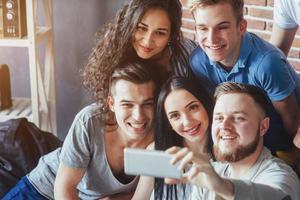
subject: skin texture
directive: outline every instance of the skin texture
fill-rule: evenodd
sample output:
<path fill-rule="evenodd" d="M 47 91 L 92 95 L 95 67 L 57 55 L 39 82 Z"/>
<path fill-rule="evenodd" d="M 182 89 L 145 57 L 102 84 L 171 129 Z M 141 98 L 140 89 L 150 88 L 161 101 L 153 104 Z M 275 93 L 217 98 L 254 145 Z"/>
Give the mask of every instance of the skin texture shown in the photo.
<path fill-rule="evenodd" d="M 256 107 L 254 102 L 251 97 L 245 94 L 228 94 L 220 96 L 215 106 L 213 118 L 212 131 L 212 136 L 214 144 L 214 153 L 217 148 L 218 152 L 216 156 L 218 160 L 225 161 L 236 162 L 245 157 L 252 154 L 256 149 L 259 139 L 260 133 L 264 134 L 264 130 L 265 128 L 261 122 L 263 121 L 264 117 L 259 109 L 252 109 Z M 237 159 L 231 159 L 232 160 L 224 159 L 226 156 L 230 158 L 232 156 Z M 249 145 L 253 145 L 251 144 L 255 144 L 251 151 L 249 151 Z"/>
<path fill-rule="evenodd" d="M 115 176 L 123 173 L 124 164 L 123 157 L 123 151 L 124 147 L 136 147 L 145 148 L 152 140 L 152 132 L 154 109 L 154 82 L 149 82 L 142 84 L 135 84 L 131 82 L 123 80 L 118 80 L 115 84 L 112 92 L 112 96 L 109 97 L 109 105 L 111 109 L 115 113 L 118 125 L 120 126 L 115 130 L 109 131 L 105 131 L 104 135 L 106 152 L 107 159 L 111 169 Z M 55 199 L 78 199 L 76 187 L 84 175 L 86 169 L 73 168 L 60 163 L 57 174 L 54 186 L 54 193 Z M 127 194 L 120 194 L 107 198 L 110 199 L 126 199 L 130 198 L 132 194 L 125 193 Z"/>
<path fill-rule="evenodd" d="M 281 49 L 284 53 L 287 56 L 291 47 L 295 36 L 297 31 L 298 27 L 297 27 L 290 29 L 283 29 L 278 26 L 275 23 L 273 26 L 270 42 L 274 45 Z"/>
<path fill-rule="evenodd" d="M 113 92 L 113 98 L 111 95 L 108 100 L 110 109 L 115 113 L 116 120 L 118 125 L 118 131 L 127 140 L 141 140 L 146 137 L 150 130 L 151 130 L 153 126 L 154 104 L 155 106 L 153 95 L 154 87 L 154 83 L 136 84 L 124 80 L 120 80 L 115 84 L 115 88 Z"/>
<path fill-rule="evenodd" d="M 149 9 L 144 15 L 139 23 L 136 31 L 133 36 L 133 46 L 136 52 L 140 58 L 147 59 L 161 57 L 165 50 L 168 42 L 170 38 L 171 23 L 167 14 L 164 10 L 156 8 L 157 9 Z"/>
<path fill-rule="evenodd" d="M 200 144 L 204 142 L 202 146 L 206 146 L 205 144 L 207 137 L 207 130 L 209 121 L 208 119 L 208 115 L 205 109 L 200 101 L 194 97 L 191 93 L 186 90 L 182 89 L 174 90 L 167 96 L 164 105 L 166 114 L 171 125 L 174 131 L 185 139 L 185 141 L 196 142 Z"/>
<path fill-rule="evenodd" d="M 205 51 L 209 58 L 220 63 L 225 68 L 231 69 L 235 63 L 239 55 L 240 46 L 241 42 L 241 38 L 246 30 L 247 24 L 245 20 L 238 22 L 237 21 L 232 9 L 232 7 L 228 4 L 214 4 L 216 5 L 206 6 L 202 8 L 197 8 L 194 12 L 194 17 L 196 24 L 196 32 L 200 47 Z"/>

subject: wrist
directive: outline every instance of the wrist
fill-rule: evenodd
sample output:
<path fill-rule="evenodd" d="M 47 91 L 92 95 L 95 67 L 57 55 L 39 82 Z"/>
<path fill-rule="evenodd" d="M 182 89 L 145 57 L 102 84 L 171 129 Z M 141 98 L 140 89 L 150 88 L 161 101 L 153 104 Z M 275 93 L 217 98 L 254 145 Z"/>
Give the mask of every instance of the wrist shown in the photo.
<path fill-rule="evenodd" d="M 234 198 L 234 184 L 229 180 L 224 178 L 220 178 L 220 184 L 218 184 L 218 186 L 214 189 L 216 190 L 214 190 L 216 194 L 226 200 L 233 200 Z"/>

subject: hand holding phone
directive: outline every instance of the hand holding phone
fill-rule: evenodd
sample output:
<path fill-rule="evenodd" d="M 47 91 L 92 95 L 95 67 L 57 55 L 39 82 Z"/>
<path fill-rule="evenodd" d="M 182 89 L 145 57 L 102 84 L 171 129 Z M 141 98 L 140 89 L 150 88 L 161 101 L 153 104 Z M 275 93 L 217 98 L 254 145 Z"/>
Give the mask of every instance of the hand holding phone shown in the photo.
<path fill-rule="evenodd" d="M 125 173 L 132 175 L 140 175 L 157 177 L 164 178 L 171 178 L 180 179 L 183 173 L 177 169 L 179 162 L 174 165 L 170 164 L 172 156 L 165 151 L 151 150 L 140 149 L 130 148 L 124 148 L 124 159 Z"/>

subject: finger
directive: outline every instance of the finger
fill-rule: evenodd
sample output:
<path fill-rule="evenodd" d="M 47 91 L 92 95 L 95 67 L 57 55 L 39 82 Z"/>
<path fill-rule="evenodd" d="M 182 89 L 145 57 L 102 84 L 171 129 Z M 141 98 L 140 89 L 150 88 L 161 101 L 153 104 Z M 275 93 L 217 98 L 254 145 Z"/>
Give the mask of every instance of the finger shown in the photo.
<path fill-rule="evenodd" d="M 180 182 L 180 180 L 179 179 L 165 178 L 164 181 L 166 184 L 179 184 Z"/>
<path fill-rule="evenodd" d="M 174 154 L 177 153 L 178 150 L 180 150 L 180 147 L 174 146 L 169 148 L 165 151 L 170 154 Z"/>
<path fill-rule="evenodd" d="M 191 169 L 183 175 L 185 177 L 189 180 L 191 180 L 198 175 L 199 175 L 200 171 L 199 167 L 195 165 L 194 164 L 192 168 L 191 166 Z"/>
<path fill-rule="evenodd" d="M 174 164 L 178 161 L 182 159 L 189 151 L 188 148 L 183 148 L 179 150 L 178 150 L 176 154 L 174 154 L 172 158 L 170 163 L 173 164 Z"/>
<path fill-rule="evenodd" d="M 178 169 L 181 171 L 185 171 L 186 168 L 188 164 L 189 164 L 193 163 L 194 155 L 195 154 L 191 151 L 189 151 L 181 160 L 180 164 L 178 165 Z"/>
<path fill-rule="evenodd" d="M 187 178 L 182 176 L 182 177 L 183 178 L 179 179 L 165 178 L 164 181 L 166 184 L 183 184 L 187 182 L 188 181 Z"/>

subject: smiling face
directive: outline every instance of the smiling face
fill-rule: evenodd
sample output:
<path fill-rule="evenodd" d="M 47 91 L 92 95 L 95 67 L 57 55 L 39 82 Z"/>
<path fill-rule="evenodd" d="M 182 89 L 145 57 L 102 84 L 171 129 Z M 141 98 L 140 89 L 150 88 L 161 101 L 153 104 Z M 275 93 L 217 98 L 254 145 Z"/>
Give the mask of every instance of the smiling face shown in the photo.
<path fill-rule="evenodd" d="M 178 134 L 187 140 L 192 142 L 196 141 L 200 141 L 207 140 L 207 132 L 209 121 L 208 114 L 207 112 L 199 100 L 192 95 L 191 93 L 186 90 L 182 89 L 177 89 L 172 91 L 166 98 L 164 105 L 166 115 L 171 125 L 173 130 Z"/>
<path fill-rule="evenodd" d="M 133 46 L 136 52 L 139 57 L 145 59 L 149 59 L 155 57 L 159 57 L 163 52 L 166 48 L 170 37 L 171 27 L 171 23 L 167 14 L 164 10 L 157 8 L 147 10 L 139 23 L 135 32 L 133 36 Z"/>
<path fill-rule="evenodd" d="M 268 127 L 268 118 L 265 118 L 263 112 L 249 95 L 233 93 L 231 94 L 226 94 L 222 95 L 217 99 L 214 110 L 212 128 L 212 136 L 214 144 L 214 153 L 218 161 L 236 162 L 252 154 L 259 154 L 262 147 L 262 137 L 265 133 Z"/>
<path fill-rule="evenodd" d="M 230 4 L 226 3 L 220 3 L 218 4 L 208 5 L 203 7 L 199 7 L 193 12 L 196 24 L 196 32 L 200 47 L 204 50 L 210 59 L 220 63 L 226 67 L 233 67 L 239 55 L 240 51 L 240 46 L 243 33 L 246 31 L 247 23 L 243 18 L 240 22 L 237 22 L 237 19 Z"/>
<path fill-rule="evenodd" d="M 136 84 L 128 81 L 122 80 L 118 80 L 114 85 L 112 91 L 112 96 L 109 96 L 108 101 L 109 106 L 111 110 L 115 113 L 116 120 L 118 125 L 118 132 L 124 136 L 128 140 L 136 141 L 141 140 L 147 136 L 151 132 L 153 127 L 154 107 L 155 106 L 154 97 L 155 86 L 153 82 L 149 82 L 142 84 Z"/>

